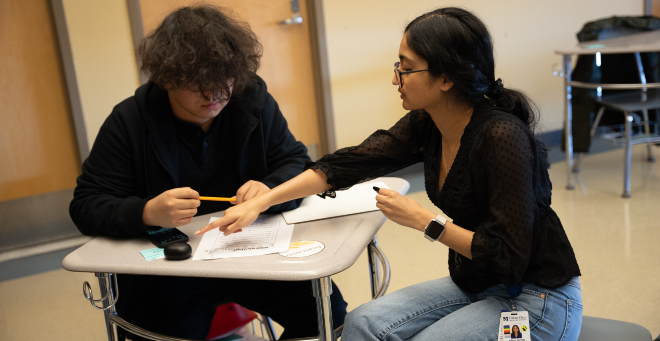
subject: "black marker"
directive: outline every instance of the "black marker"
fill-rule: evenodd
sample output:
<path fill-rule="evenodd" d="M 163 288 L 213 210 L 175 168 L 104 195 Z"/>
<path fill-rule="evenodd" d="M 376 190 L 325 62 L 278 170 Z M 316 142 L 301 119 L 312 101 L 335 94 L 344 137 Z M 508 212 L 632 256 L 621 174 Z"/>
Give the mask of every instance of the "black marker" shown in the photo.
<path fill-rule="evenodd" d="M 376 186 L 373 186 L 374 192 L 375 190 L 378 194 L 380 189 L 380 188 Z"/>

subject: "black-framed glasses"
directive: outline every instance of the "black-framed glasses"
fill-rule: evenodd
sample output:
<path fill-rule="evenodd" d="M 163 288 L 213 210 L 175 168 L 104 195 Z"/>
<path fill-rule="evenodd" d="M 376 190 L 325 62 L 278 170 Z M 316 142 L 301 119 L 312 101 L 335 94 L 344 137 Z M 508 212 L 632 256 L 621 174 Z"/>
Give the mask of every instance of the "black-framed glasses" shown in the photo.
<path fill-rule="evenodd" d="M 399 86 L 400 89 L 403 85 L 402 75 L 414 73 L 426 71 L 432 71 L 433 69 L 416 70 L 410 71 L 401 71 L 399 70 L 400 64 L 400 62 L 396 62 L 394 65 L 394 71 L 397 82 Z"/>

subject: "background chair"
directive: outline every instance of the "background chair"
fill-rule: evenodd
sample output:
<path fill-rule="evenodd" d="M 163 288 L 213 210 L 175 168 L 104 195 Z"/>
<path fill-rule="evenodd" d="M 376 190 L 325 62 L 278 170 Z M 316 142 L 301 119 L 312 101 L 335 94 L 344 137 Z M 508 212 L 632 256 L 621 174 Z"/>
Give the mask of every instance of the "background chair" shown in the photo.
<path fill-rule="evenodd" d="M 646 89 L 630 91 L 612 90 L 604 90 L 599 87 L 595 89 L 577 88 L 573 90 L 571 102 L 573 109 L 573 148 L 577 155 L 572 171 L 578 173 L 585 152 L 588 152 L 592 140 L 600 123 L 607 125 L 602 136 L 608 140 L 625 147 L 623 198 L 630 198 L 631 148 L 632 144 L 647 143 L 648 162 L 655 162 L 651 144 L 660 142 L 656 124 L 660 106 L 660 91 Z M 653 82 L 660 82 L 660 54 L 656 52 L 652 53 L 643 53 L 581 55 L 571 76 L 573 80 L 590 83 L 609 84 L 625 84 L 630 83 L 647 84 L 647 80 Z M 653 17 L 614 17 L 587 23 L 577 35 L 580 42 L 608 39 L 646 31 L 660 29 L 660 19 Z M 654 123 L 650 118 L 651 115 L 655 117 Z M 623 112 L 623 117 L 615 112 Z M 608 111 L 617 115 L 608 114 Z"/>
<path fill-rule="evenodd" d="M 623 113 L 624 119 L 623 129 L 618 129 L 610 127 L 603 127 L 601 136 L 606 139 L 623 146 L 625 150 L 624 165 L 624 188 L 622 196 L 625 198 L 630 198 L 631 149 L 632 145 L 639 144 L 646 144 L 647 148 L 647 162 L 655 162 L 651 145 L 660 142 L 657 122 L 650 122 L 648 113 L 649 109 L 660 108 L 660 89 L 647 90 L 626 92 L 600 97 L 598 102 L 602 105 L 599 110 L 591 130 L 590 136 L 592 139 L 597 130 L 598 124 L 601 119 L 606 108 L 619 111 Z M 576 161 L 573 172 L 578 172 L 580 164 L 584 154 L 581 153 Z M 637 115 L 633 113 L 640 110 L 643 114 L 643 120 Z"/>
<path fill-rule="evenodd" d="M 633 83 L 660 82 L 660 53 L 653 53 L 629 54 L 580 55 L 571 74 L 572 80 L 590 83 L 618 84 Z M 573 149 L 575 153 L 584 153 L 589 151 L 591 142 L 590 133 L 594 119 L 601 106 L 598 102 L 600 97 L 620 93 L 620 90 L 601 90 L 595 89 L 573 88 L 571 102 L 573 113 L 572 127 L 573 143 Z M 577 36 L 579 42 L 603 40 L 648 31 L 660 29 L 660 18 L 650 17 L 612 17 L 591 22 L 585 24 Z M 607 125 L 624 124 L 621 114 L 606 109 L 601 117 L 600 124 Z M 652 121 L 657 121 L 659 110 L 652 110 L 648 112 Z M 562 138 L 562 149 L 565 150 L 565 138 Z"/>

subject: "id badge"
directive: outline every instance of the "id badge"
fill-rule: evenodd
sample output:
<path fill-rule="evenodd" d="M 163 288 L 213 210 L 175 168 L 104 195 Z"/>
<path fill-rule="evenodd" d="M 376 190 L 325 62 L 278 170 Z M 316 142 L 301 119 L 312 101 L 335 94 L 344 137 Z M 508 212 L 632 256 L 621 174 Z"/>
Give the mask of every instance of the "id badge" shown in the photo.
<path fill-rule="evenodd" d="M 515 311 L 511 312 L 507 311 L 503 311 L 501 314 L 498 339 L 500 341 L 531 341 L 530 325 L 527 311 Z"/>

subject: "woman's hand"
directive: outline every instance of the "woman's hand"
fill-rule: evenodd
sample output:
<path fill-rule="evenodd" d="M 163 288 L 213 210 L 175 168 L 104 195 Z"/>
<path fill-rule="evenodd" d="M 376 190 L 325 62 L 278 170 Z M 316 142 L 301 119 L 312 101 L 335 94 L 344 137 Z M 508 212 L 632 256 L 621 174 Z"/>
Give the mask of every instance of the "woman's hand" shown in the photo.
<path fill-rule="evenodd" d="M 265 211 L 271 206 L 299 198 L 303 198 L 318 193 L 324 192 L 331 188 L 327 181 L 327 177 L 321 170 L 308 170 L 271 190 L 261 191 L 251 198 L 247 198 L 253 186 L 260 187 L 256 181 L 247 183 L 242 188 L 250 184 L 248 189 L 243 197 L 243 202 L 226 210 L 224 216 L 208 225 L 195 233 L 197 236 L 215 228 L 223 232 L 225 236 L 238 231 L 254 222 L 261 212 Z"/>
<path fill-rule="evenodd" d="M 243 228 L 248 226 L 256 220 L 261 212 L 266 210 L 269 206 L 262 205 L 257 196 L 254 200 L 251 200 L 227 209 L 223 217 L 212 222 L 195 233 L 195 235 L 201 235 L 213 229 L 217 228 L 227 236 L 235 232 L 240 232 Z"/>
<path fill-rule="evenodd" d="M 240 187 L 237 192 L 235 196 L 236 200 L 230 203 L 237 205 L 254 198 L 258 195 L 265 193 L 271 190 L 268 186 L 258 181 L 250 180 Z"/>
<path fill-rule="evenodd" d="M 271 190 L 270 188 L 261 182 L 250 180 L 238 189 L 236 196 L 236 200 L 230 203 L 238 206 L 227 209 L 224 216 L 208 225 L 194 234 L 199 235 L 205 233 L 215 228 L 217 228 L 226 235 L 236 232 L 242 232 L 242 228 L 248 226 L 258 217 L 259 213 L 267 210 L 270 206 L 265 206 L 252 217 L 253 205 L 249 207 L 243 207 L 242 204 L 258 196 Z M 233 211 L 239 207 L 242 207 L 237 211 Z"/>
<path fill-rule="evenodd" d="M 378 195 L 376 196 L 377 206 L 387 218 L 401 225 L 423 231 L 430 221 L 438 215 L 424 208 L 418 202 L 406 197 L 391 189 L 381 188 Z"/>

